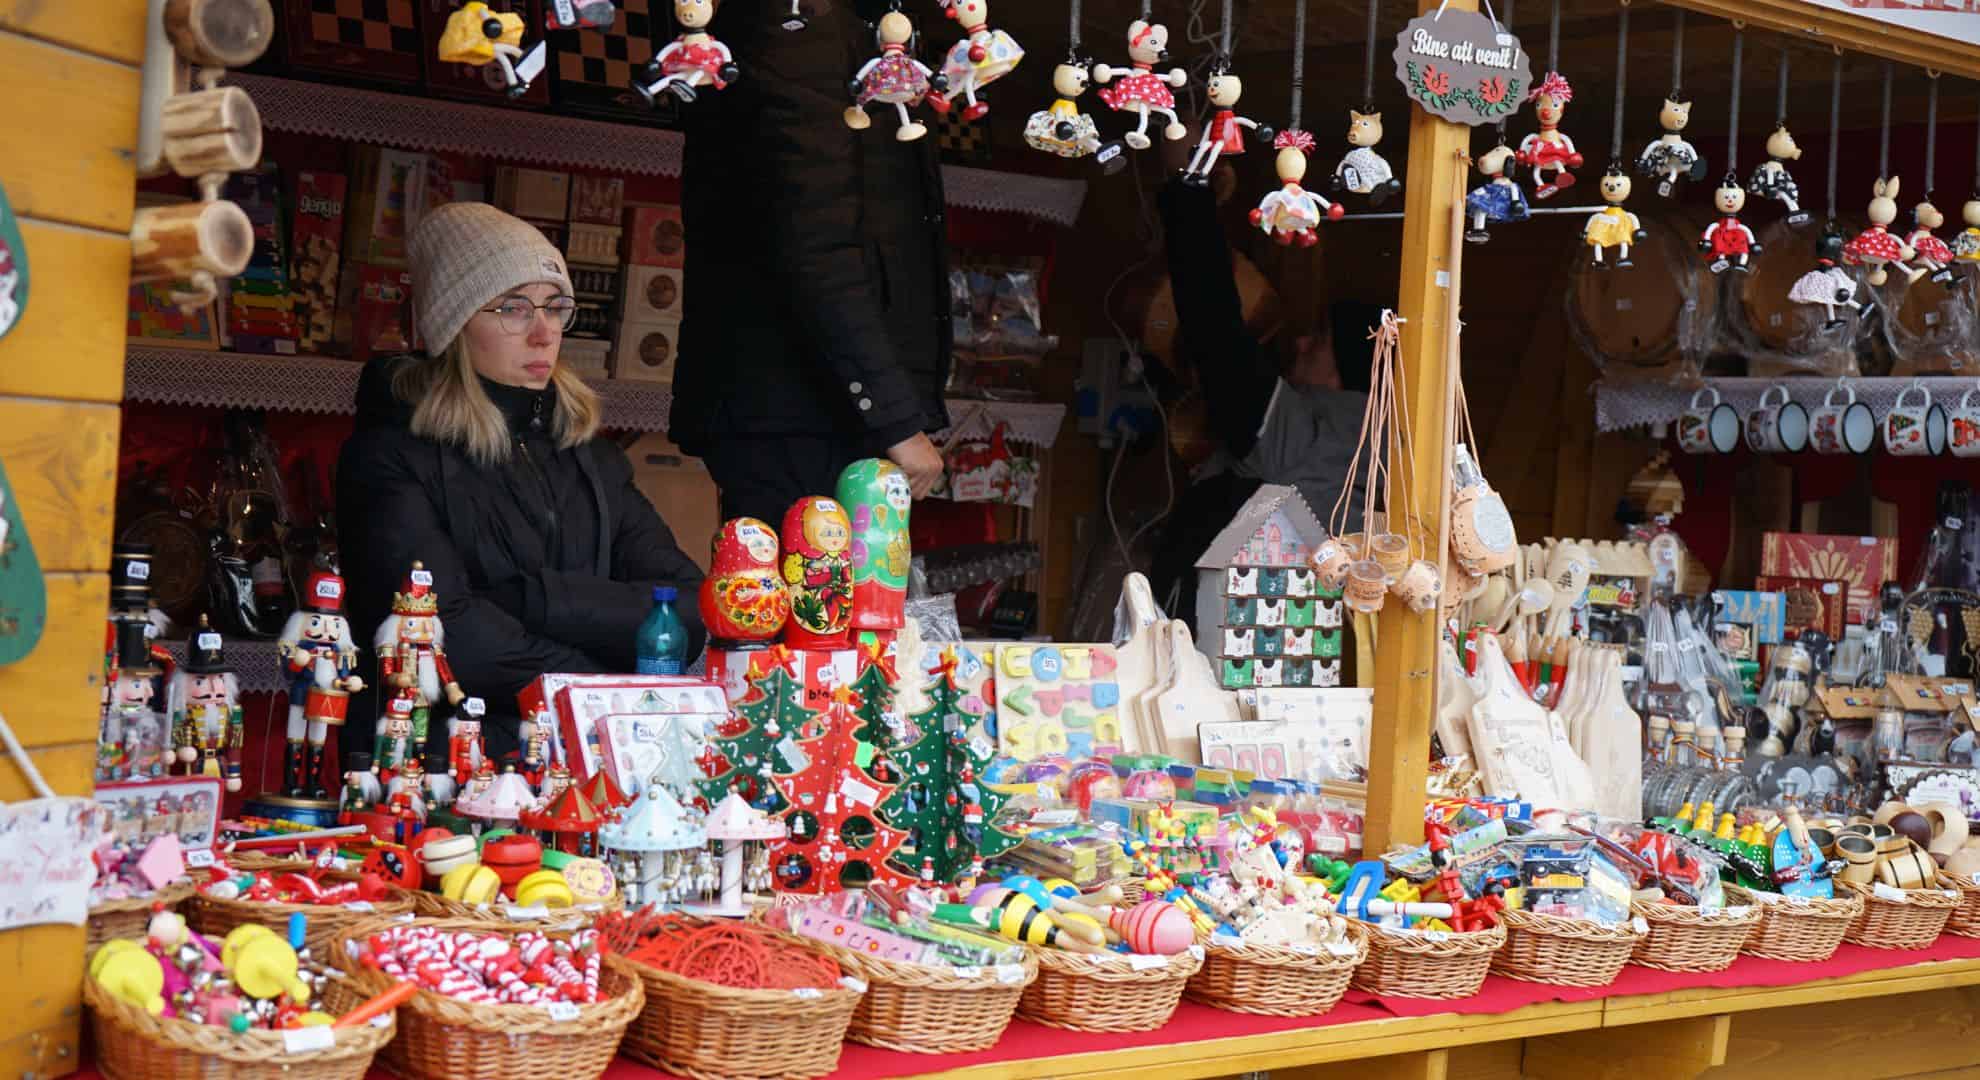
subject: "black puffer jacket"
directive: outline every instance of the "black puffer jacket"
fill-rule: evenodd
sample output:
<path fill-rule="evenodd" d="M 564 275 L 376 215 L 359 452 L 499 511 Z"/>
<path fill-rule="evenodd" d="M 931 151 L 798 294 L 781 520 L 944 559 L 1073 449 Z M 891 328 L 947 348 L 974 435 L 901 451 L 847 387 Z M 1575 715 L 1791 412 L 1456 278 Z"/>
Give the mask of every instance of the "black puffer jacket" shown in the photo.
<path fill-rule="evenodd" d="M 807 0 L 811 23 L 801 33 L 784 30 L 785 0 L 732 0 L 721 5 L 709 30 L 732 49 L 742 77 L 719 93 L 704 93 L 684 110 L 684 208 L 688 281 L 669 433 L 692 454 L 718 434 L 851 436 L 874 454 L 913 434 L 947 425 L 940 394 L 951 354 L 944 203 L 932 135 L 908 144 L 895 140 L 895 110 L 876 104 L 869 130 L 855 132 L 844 125 L 848 78 L 878 52 L 870 24 L 888 9 L 875 0 Z"/>
<path fill-rule="evenodd" d="M 574 449 L 558 449 L 548 430 L 556 394 L 482 383 L 508 419 L 519 446 L 509 462 L 491 469 L 475 465 L 462 451 L 410 433 L 411 406 L 391 394 L 391 374 L 404 357 L 372 360 L 361 377 L 355 431 L 341 451 L 337 482 L 339 537 L 353 635 L 366 647 L 415 559 L 434 574 L 448 659 L 462 688 L 488 705 L 482 731 L 493 757 L 516 747 L 517 693 L 541 672 L 632 671 L 635 630 L 650 609 L 653 586 L 673 583 L 681 590 L 680 613 L 690 625 L 698 652 L 702 635 L 695 594 L 703 573 L 678 547 L 668 527 L 634 484 L 624 451 L 602 437 Z M 368 749 L 376 704 L 359 699 L 344 737 L 346 749 Z M 436 724 L 428 750 L 444 755 L 444 728 Z"/>

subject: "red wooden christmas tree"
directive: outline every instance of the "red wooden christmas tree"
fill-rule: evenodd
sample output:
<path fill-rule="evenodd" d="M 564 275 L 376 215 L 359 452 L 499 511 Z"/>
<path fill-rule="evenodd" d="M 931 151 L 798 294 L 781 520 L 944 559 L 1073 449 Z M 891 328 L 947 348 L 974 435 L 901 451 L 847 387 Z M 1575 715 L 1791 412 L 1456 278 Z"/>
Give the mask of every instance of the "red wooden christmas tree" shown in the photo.
<path fill-rule="evenodd" d="M 840 687 L 819 719 L 820 734 L 798 744 L 796 750 L 803 759 L 791 772 L 778 771 L 775 780 L 790 808 L 785 816 L 788 838 L 771 843 L 771 856 L 778 891 L 805 893 L 831 892 L 863 886 L 876 879 L 902 885 L 908 880 L 886 864 L 906 834 L 880 821 L 875 809 L 892 794 L 899 778 L 887 757 L 856 738 L 861 722 L 853 709 L 857 698 L 849 687 Z"/>

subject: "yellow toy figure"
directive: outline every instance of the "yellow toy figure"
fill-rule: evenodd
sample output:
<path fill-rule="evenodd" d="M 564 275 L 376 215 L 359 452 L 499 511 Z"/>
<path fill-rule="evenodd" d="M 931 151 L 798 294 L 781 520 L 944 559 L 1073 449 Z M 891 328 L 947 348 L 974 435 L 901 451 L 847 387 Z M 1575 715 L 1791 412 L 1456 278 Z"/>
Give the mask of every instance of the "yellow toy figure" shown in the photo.
<path fill-rule="evenodd" d="M 483 0 L 469 0 L 449 16 L 438 45 L 438 59 L 444 63 L 460 63 L 480 67 L 495 63 L 502 72 L 508 97 L 519 98 L 528 92 L 532 80 L 544 70 L 547 46 L 541 41 L 525 56 L 521 47 L 524 25 L 523 17 L 512 12 L 496 12 Z"/>
<path fill-rule="evenodd" d="M 1633 267 L 1629 254 L 1632 243 L 1641 240 L 1646 236 L 1637 215 L 1624 209 L 1622 204 L 1630 196 L 1632 183 L 1619 165 L 1612 164 L 1599 185 L 1603 199 L 1608 205 L 1590 216 L 1583 228 L 1583 241 L 1592 251 L 1594 266 L 1599 269 L 1609 266 L 1625 269 Z M 1604 251 L 1610 248 L 1618 248 L 1618 256 L 1613 263 L 1604 262 Z"/>
<path fill-rule="evenodd" d="M 1080 111 L 1077 100 L 1089 86 L 1088 66 L 1082 58 L 1074 55 L 1054 68 L 1052 82 L 1057 96 L 1048 109 L 1033 113 L 1027 123 L 1024 136 L 1027 144 L 1036 149 L 1064 157 L 1083 157 L 1097 152 L 1101 146 L 1096 124 L 1090 116 Z"/>
<path fill-rule="evenodd" d="M 1980 264 L 1980 195 L 1963 203 L 1962 218 L 1966 227 L 1952 242 L 1956 261 L 1970 265 Z"/>

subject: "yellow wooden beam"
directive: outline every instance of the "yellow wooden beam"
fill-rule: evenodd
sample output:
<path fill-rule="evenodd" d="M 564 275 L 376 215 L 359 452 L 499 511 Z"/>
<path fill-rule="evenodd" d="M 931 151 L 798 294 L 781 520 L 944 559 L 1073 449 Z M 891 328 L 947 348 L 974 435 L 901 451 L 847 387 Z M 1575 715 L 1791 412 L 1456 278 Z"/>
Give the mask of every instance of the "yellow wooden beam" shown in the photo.
<path fill-rule="evenodd" d="M 1434 565 L 1442 565 L 1449 485 L 1448 472 L 1450 387 L 1457 356 L 1447 354 L 1447 329 L 1456 314 L 1452 283 L 1453 216 L 1471 130 L 1412 107 L 1399 296 L 1401 367 L 1411 446 L 1407 506 L 1391 509 L 1390 529 L 1407 532 Z M 1381 612 L 1379 645 L 1376 649 L 1368 811 L 1363 839 L 1369 853 L 1421 841 L 1432 720 L 1436 707 L 1440 621 L 1436 612 L 1418 614 L 1392 602 Z M 1450 0 L 1451 9 L 1476 11 L 1476 0 Z M 1419 0 L 1420 13 L 1438 9 L 1441 0 Z"/>
<path fill-rule="evenodd" d="M 127 233 L 134 213 L 140 81 L 138 69 L 0 29 L 0 86 L 5 107 L 0 109 L 0 177 L 16 214 L 123 234 Z M 59 283 L 48 280 L 47 293 L 59 292 Z"/>
<path fill-rule="evenodd" d="M 0 28 L 58 43 L 85 52 L 135 66 L 142 63 L 146 42 L 147 0 L 88 0 L 84 2 L 50 2 L 46 0 L 0 0 Z"/>
<path fill-rule="evenodd" d="M 48 610 L 45 630 L 29 661 L 0 667 L 0 710 L 22 745 L 30 748 L 96 738 L 101 689 L 109 581 L 104 573 L 44 574 Z"/>
<path fill-rule="evenodd" d="M 13 330 L 0 340 L 0 395 L 96 401 L 114 404 L 122 400 L 126 338 L 125 320 L 121 316 L 129 297 L 131 248 L 128 236 L 25 218 L 20 223 L 35 283 L 50 282 L 50 287 L 33 289 L 30 303 Z"/>
<path fill-rule="evenodd" d="M 44 573 L 102 571 L 108 568 L 113 523 L 120 412 L 115 405 L 71 403 L 19 398 L 0 398 L 0 463 L 4 463 L 25 528 L 32 542 Z"/>
<path fill-rule="evenodd" d="M 1527 1040 L 1522 1072 L 1533 1080 L 1635 1080 L 1640 1077 L 1689 1078 L 1725 1062 L 1731 1017 L 1719 1014 L 1665 1020 L 1620 1038 L 1616 1032 L 1597 1030 L 1546 1036 Z"/>
<path fill-rule="evenodd" d="M 1663 0 L 1666 4 L 1754 27 L 1788 34 L 1802 40 L 1972 79 L 1980 79 L 1980 45 L 1932 35 L 1841 10 L 1817 6 L 1804 0 Z"/>

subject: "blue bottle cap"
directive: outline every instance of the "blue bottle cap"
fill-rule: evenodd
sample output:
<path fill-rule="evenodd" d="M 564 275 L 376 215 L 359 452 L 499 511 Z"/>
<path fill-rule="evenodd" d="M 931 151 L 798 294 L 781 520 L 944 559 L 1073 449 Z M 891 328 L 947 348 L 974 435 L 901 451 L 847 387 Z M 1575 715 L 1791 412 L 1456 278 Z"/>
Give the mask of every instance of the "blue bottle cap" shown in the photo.
<path fill-rule="evenodd" d="M 676 588 L 672 586 L 656 586 L 653 590 L 652 597 L 655 602 L 673 602 L 677 599 L 678 593 Z"/>

